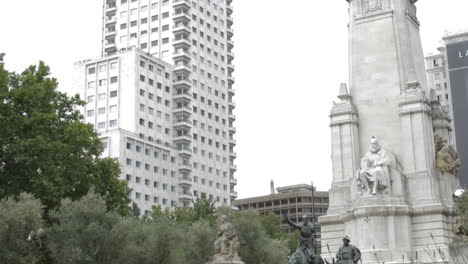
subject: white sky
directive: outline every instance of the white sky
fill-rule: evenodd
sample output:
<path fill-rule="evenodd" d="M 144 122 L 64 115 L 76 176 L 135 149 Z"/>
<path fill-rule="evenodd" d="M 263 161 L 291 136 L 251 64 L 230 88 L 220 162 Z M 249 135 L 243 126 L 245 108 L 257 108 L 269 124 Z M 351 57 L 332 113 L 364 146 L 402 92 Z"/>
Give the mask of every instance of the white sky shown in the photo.
<path fill-rule="evenodd" d="M 235 88 L 237 140 L 237 173 L 239 198 L 268 194 L 270 180 L 274 179 L 276 186 L 315 182 L 319 190 L 328 190 L 331 182 L 330 136 L 328 114 L 340 83 L 347 81 L 347 39 L 348 5 L 345 0 L 233 0 L 236 79 Z M 53 76 L 57 77 L 63 90 L 71 84 L 72 62 L 100 55 L 102 0 L 33 0 L 11 1 L 2 0 L 0 4 L 0 52 L 6 52 L 6 65 L 9 70 L 19 71 L 43 59 L 51 68 Z M 421 0 L 417 3 L 424 51 L 434 52 L 445 30 L 454 31 L 468 27 L 468 0 Z"/>

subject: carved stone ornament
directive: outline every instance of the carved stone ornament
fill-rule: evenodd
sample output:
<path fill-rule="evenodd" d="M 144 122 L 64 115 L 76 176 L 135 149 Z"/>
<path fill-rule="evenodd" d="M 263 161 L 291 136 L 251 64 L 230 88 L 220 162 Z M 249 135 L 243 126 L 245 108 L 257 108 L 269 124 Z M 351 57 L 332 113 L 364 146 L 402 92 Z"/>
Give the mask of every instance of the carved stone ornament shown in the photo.
<path fill-rule="evenodd" d="M 435 140 L 434 138 L 435 143 L 436 161 L 436 170 L 442 173 L 447 173 L 456 176 L 458 176 L 460 168 L 461 163 L 457 152 L 452 145 L 449 145 L 445 139 L 438 135 L 435 135 Z"/>
<path fill-rule="evenodd" d="M 364 0 L 364 9 L 365 13 L 368 13 L 375 12 L 382 9 L 382 7 L 381 0 Z"/>

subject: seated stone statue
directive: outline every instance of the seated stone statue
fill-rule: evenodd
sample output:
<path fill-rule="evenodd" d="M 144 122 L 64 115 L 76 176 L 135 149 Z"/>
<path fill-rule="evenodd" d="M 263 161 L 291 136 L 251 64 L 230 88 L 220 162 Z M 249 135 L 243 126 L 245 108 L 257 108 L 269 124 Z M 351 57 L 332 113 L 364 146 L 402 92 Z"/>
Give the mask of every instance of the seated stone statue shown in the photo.
<path fill-rule="evenodd" d="M 365 190 L 365 194 L 370 195 L 376 195 L 379 191 L 387 189 L 391 184 L 391 169 L 398 166 L 395 156 L 389 151 L 382 149 L 378 141 L 375 137 L 371 137 L 369 151 L 361 160 L 360 169 L 357 173 L 357 181 L 358 185 Z"/>
<path fill-rule="evenodd" d="M 221 223 L 219 227 L 217 234 L 217 238 L 214 243 L 215 253 L 215 259 L 224 260 L 235 260 L 239 261 L 240 259 L 238 255 L 238 249 L 240 245 L 238 237 L 236 232 L 232 224 L 226 221 L 228 216 L 223 215 L 220 217 Z"/>

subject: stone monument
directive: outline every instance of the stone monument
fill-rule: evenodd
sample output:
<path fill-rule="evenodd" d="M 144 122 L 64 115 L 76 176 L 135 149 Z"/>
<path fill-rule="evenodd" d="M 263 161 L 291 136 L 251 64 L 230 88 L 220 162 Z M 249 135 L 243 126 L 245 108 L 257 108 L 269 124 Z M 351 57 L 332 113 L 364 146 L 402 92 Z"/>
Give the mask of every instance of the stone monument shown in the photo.
<path fill-rule="evenodd" d="M 217 237 L 214 244 L 215 254 L 210 264 L 244 264 L 238 255 L 238 249 L 240 245 L 238 237 L 236 232 L 232 224 L 227 221 L 227 216 L 223 215 L 220 218 L 221 223 L 220 224 L 217 233 Z"/>
<path fill-rule="evenodd" d="M 459 185 L 457 155 L 447 144 L 452 143 L 450 137 L 450 120 L 434 99 L 427 85 L 424 61 L 415 4 L 418 0 L 346 0 L 349 4 L 349 92 L 346 84 L 341 85 L 338 96 L 339 101 L 333 104 L 330 115 L 331 123 L 333 178 L 330 194 L 330 205 L 326 216 L 320 217 L 323 258 L 337 253 L 346 234 L 353 238 L 353 244 L 361 249 L 363 263 L 382 263 L 441 262 L 450 258 L 449 248 L 453 235 L 449 227 L 455 222 L 452 194 Z M 434 138 L 436 134 L 444 140 L 437 150 Z"/>

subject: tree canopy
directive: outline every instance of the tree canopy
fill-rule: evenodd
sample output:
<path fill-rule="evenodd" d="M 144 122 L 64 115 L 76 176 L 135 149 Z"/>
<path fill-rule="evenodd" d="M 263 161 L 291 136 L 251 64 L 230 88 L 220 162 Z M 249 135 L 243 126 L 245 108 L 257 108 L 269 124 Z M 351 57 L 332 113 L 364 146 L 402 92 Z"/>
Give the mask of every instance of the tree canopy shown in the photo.
<path fill-rule="evenodd" d="M 85 104 L 77 95 L 70 96 L 57 90 L 58 84 L 56 79 L 50 77 L 49 67 L 42 62 L 38 65 L 29 67 L 21 73 L 10 72 L 5 69 L 5 62 L 0 62 L 0 136 L 0 199 L 8 196 L 17 197 L 24 192 L 29 193 L 40 200 L 47 210 L 59 207 L 61 199 L 68 198 L 75 200 L 81 198 L 92 189 L 106 199 L 106 205 L 109 210 L 117 210 L 122 213 L 129 213 L 128 206 L 130 201 L 128 195 L 130 191 L 125 182 L 119 181 L 120 168 L 118 162 L 114 159 L 100 157 L 103 150 L 101 141 L 92 126 L 83 122 L 83 117 L 77 108 Z"/>

